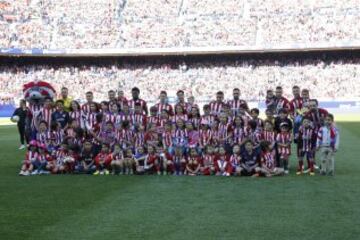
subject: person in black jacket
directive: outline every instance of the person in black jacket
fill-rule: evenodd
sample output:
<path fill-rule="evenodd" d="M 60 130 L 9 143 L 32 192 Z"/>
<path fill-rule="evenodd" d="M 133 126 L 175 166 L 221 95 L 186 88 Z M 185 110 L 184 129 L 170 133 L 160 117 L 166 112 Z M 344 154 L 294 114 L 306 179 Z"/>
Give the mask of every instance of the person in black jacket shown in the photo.
<path fill-rule="evenodd" d="M 25 133 L 25 121 L 29 110 L 28 109 L 26 105 L 26 101 L 24 99 L 20 100 L 20 106 L 17 108 L 15 110 L 11 118 L 12 121 L 15 121 L 14 115 L 19 117 L 19 119 L 17 122 L 18 131 L 20 136 L 20 141 L 21 145 L 20 145 L 19 149 L 24 149 L 25 147 L 25 141 L 28 142 L 28 140 Z"/>
<path fill-rule="evenodd" d="M 291 119 L 288 117 L 288 113 L 287 109 L 283 109 L 285 108 L 279 110 L 279 114 L 275 119 L 275 126 L 274 128 L 277 133 L 281 132 L 280 127 L 281 123 L 287 123 L 290 131 L 292 130 L 293 126 Z"/>

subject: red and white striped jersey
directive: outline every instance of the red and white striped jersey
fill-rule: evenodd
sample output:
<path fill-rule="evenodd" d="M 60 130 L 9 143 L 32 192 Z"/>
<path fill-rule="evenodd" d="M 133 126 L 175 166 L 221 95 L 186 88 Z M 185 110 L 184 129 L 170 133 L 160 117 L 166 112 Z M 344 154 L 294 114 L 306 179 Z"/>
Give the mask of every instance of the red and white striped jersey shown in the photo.
<path fill-rule="evenodd" d="M 188 138 L 187 133 L 184 129 L 175 129 L 177 130 L 173 131 L 173 140 L 176 145 L 184 145 L 187 141 Z"/>
<path fill-rule="evenodd" d="M 86 122 L 89 126 L 91 129 L 97 122 L 96 117 L 98 113 L 94 112 L 89 112 L 91 113 L 87 114 L 86 118 Z"/>
<path fill-rule="evenodd" d="M 116 123 L 116 119 L 118 115 L 111 112 L 108 112 L 104 114 L 103 119 L 105 123 L 110 122 L 114 124 Z"/>
<path fill-rule="evenodd" d="M 257 125 L 257 129 L 261 129 L 259 130 L 263 129 L 264 125 L 264 121 L 260 118 L 256 118 L 258 119 L 253 119 L 251 120 L 255 121 Z"/>
<path fill-rule="evenodd" d="M 198 105 L 194 103 L 195 104 L 192 104 L 188 103 L 187 106 L 186 112 L 189 113 L 191 113 L 193 107 L 194 108 L 200 109 Z"/>
<path fill-rule="evenodd" d="M 132 125 L 139 125 L 146 126 L 146 121 L 147 123 L 146 119 L 147 121 L 146 115 L 140 114 L 131 114 L 130 117 Z"/>
<path fill-rule="evenodd" d="M 259 144 L 261 140 L 262 134 L 261 136 L 261 131 L 255 130 L 255 131 L 251 129 L 247 128 L 245 133 L 246 137 L 246 138 L 250 139 L 253 143 L 255 145 Z"/>
<path fill-rule="evenodd" d="M 202 115 L 201 117 L 201 121 L 203 121 L 203 120 L 208 122 L 209 126 L 210 125 L 215 121 L 216 117 L 212 115 Z"/>
<path fill-rule="evenodd" d="M 147 123 L 149 124 L 153 124 L 158 125 L 160 121 L 163 121 L 157 116 L 149 116 L 147 119 Z M 169 121 L 168 119 L 164 119 L 164 120 Z"/>
<path fill-rule="evenodd" d="M 44 162 L 47 161 L 45 162 L 52 161 L 52 159 L 50 155 L 46 153 L 42 154 L 39 154 L 39 155 L 38 159 L 42 162 Z"/>
<path fill-rule="evenodd" d="M 169 115 L 173 115 L 173 109 L 171 105 L 167 103 L 158 103 L 156 104 L 155 105 L 156 109 L 157 107 L 157 114 L 160 115 L 163 110 L 167 110 L 169 114 Z"/>
<path fill-rule="evenodd" d="M 119 97 L 117 101 L 117 102 L 120 107 L 120 109 L 123 109 L 124 105 L 128 105 L 128 100 L 124 97 Z"/>
<path fill-rule="evenodd" d="M 262 133 L 261 141 L 262 140 L 267 141 L 271 143 L 272 145 L 276 140 L 276 135 L 275 131 L 270 131 L 264 130 Z"/>
<path fill-rule="evenodd" d="M 171 147 L 172 145 L 172 140 L 173 136 L 172 131 L 166 131 L 162 133 L 162 143 L 165 148 Z"/>
<path fill-rule="evenodd" d="M 82 121 L 82 114 L 80 110 L 78 111 L 70 111 L 69 114 L 70 118 L 76 120 L 77 123 L 79 127 L 83 127 L 82 124 L 83 126 Z"/>
<path fill-rule="evenodd" d="M 34 130 L 37 130 L 38 127 L 36 123 L 37 123 L 40 117 L 39 115 L 43 107 L 43 105 L 41 104 L 30 104 L 29 109 L 29 113 L 28 113 L 32 118 L 31 124 L 31 128 Z"/>
<path fill-rule="evenodd" d="M 303 126 L 302 125 L 299 129 L 298 136 L 298 144 L 300 144 L 302 152 L 309 152 L 313 151 L 316 145 L 317 138 L 317 134 L 315 133 L 315 129 L 311 128 L 312 127 L 306 128 Z"/>
<path fill-rule="evenodd" d="M 326 116 L 328 115 L 328 111 L 324 109 L 320 108 L 319 107 L 317 111 L 308 111 L 305 115 L 305 116 L 310 118 L 313 124 L 314 124 L 315 130 L 318 130 L 322 125 Z"/>
<path fill-rule="evenodd" d="M 246 110 L 248 110 L 248 105 L 246 101 L 241 99 L 232 99 L 227 102 L 228 106 L 229 104 L 234 115 L 235 115 L 239 112 L 240 108 L 242 108 Z"/>
<path fill-rule="evenodd" d="M 178 122 L 176 121 L 180 119 L 186 122 L 187 120 L 188 122 L 188 115 L 185 114 L 181 115 L 175 114 L 175 115 L 171 117 L 173 123 L 174 123 Z"/>
<path fill-rule="evenodd" d="M 48 133 L 46 132 L 37 132 L 36 135 L 36 140 L 39 142 L 43 144 L 47 144 L 48 142 Z"/>
<path fill-rule="evenodd" d="M 134 136 L 134 135 L 132 131 L 128 129 L 122 129 L 118 131 L 117 131 L 116 135 L 116 139 L 120 144 L 124 144 L 126 142 L 131 142 L 132 144 Z"/>
<path fill-rule="evenodd" d="M 278 150 L 279 154 L 284 155 L 290 155 L 291 153 L 291 141 L 292 141 L 291 137 L 291 133 L 289 132 L 282 132 L 278 133 L 276 138 L 276 142 L 282 144 L 288 144 L 288 147 L 278 146 Z"/>
<path fill-rule="evenodd" d="M 284 97 L 279 98 L 281 99 L 276 99 L 276 113 L 278 114 L 280 109 L 285 109 L 289 110 L 291 109 L 290 104 L 290 102 Z"/>
<path fill-rule="evenodd" d="M 200 147 L 204 147 L 203 148 L 210 144 L 212 136 L 212 133 L 210 129 L 204 130 L 201 129 L 199 132 L 199 141 Z"/>
<path fill-rule="evenodd" d="M 39 155 L 38 152 L 28 151 L 25 156 L 25 161 L 28 161 L 29 162 L 38 160 Z"/>
<path fill-rule="evenodd" d="M 233 167 L 238 166 L 240 165 L 241 159 L 241 155 L 233 154 L 230 156 L 230 162 Z"/>
<path fill-rule="evenodd" d="M 191 122 L 194 126 L 195 129 L 197 129 L 201 126 L 200 125 L 201 118 L 193 117 L 194 118 L 190 118 L 189 121 L 191 121 Z"/>
<path fill-rule="evenodd" d="M 262 166 L 267 168 L 271 170 L 272 170 L 276 167 L 274 153 L 273 151 L 265 151 L 267 152 L 262 152 L 261 157 L 261 164 Z"/>
<path fill-rule="evenodd" d="M 64 164 L 64 158 L 69 155 L 68 154 L 66 151 L 60 149 L 56 151 L 55 156 L 56 161 L 56 165 L 60 166 Z"/>
<path fill-rule="evenodd" d="M 143 114 L 147 114 L 147 102 L 145 100 L 141 99 L 135 99 L 137 100 L 132 99 L 131 100 L 127 100 L 129 101 L 127 102 L 129 107 L 132 113 L 133 111 L 134 113 L 135 106 L 136 104 L 140 104 L 142 109 L 143 109 Z"/>
<path fill-rule="evenodd" d="M 237 127 L 233 129 L 233 143 L 236 144 L 240 144 L 244 141 L 245 137 L 245 133 L 243 128 L 239 127 Z"/>
<path fill-rule="evenodd" d="M 232 125 L 230 123 L 222 124 L 224 123 L 219 123 L 218 128 L 219 135 L 220 139 L 224 139 L 229 137 L 230 133 L 232 133 L 233 129 L 232 130 Z M 225 140 L 225 142 L 228 142 L 228 140 Z"/>
<path fill-rule="evenodd" d="M 245 128 L 249 127 L 248 126 L 248 124 L 251 119 L 248 115 L 241 115 L 242 121 L 243 119 L 244 127 Z"/>
<path fill-rule="evenodd" d="M 86 103 L 81 106 L 81 111 L 86 115 L 90 113 L 90 103 Z"/>
<path fill-rule="evenodd" d="M 210 167 L 214 165 L 215 155 L 213 154 L 205 154 L 203 157 L 203 166 L 206 167 Z"/>
<path fill-rule="evenodd" d="M 115 120 L 115 124 L 118 125 L 122 124 L 122 122 L 127 121 L 129 121 L 131 125 L 131 115 L 126 115 L 121 113 L 117 115 L 116 114 Z"/>
<path fill-rule="evenodd" d="M 189 103 L 185 102 L 179 102 L 175 104 L 174 108 L 177 109 L 175 108 L 179 105 L 183 108 L 184 112 L 185 113 L 189 113 L 186 111 L 190 108 L 191 110 L 191 105 Z"/>
<path fill-rule="evenodd" d="M 297 115 L 297 111 L 302 109 L 303 107 L 303 99 L 302 97 L 298 97 L 293 99 L 290 101 L 290 109 L 292 114 L 296 116 Z"/>
<path fill-rule="evenodd" d="M 215 116 L 218 116 L 223 108 L 224 102 L 222 102 L 212 101 L 210 104 L 210 106 L 211 114 Z"/>
<path fill-rule="evenodd" d="M 137 132 L 134 134 L 135 148 L 137 148 L 143 146 L 144 146 L 145 141 L 144 138 L 144 134 L 145 136 L 144 132 Z"/>
<path fill-rule="evenodd" d="M 64 134 L 63 130 L 57 130 L 59 131 L 53 130 L 55 131 L 49 131 L 48 134 L 48 138 L 50 139 L 54 139 L 56 145 L 60 145 L 63 140 Z"/>
<path fill-rule="evenodd" d="M 40 120 L 42 121 L 46 121 L 48 129 L 50 129 L 51 125 L 52 118 L 52 114 L 54 111 L 54 109 L 52 108 L 47 108 L 43 107 L 40 111 Z"/>
<path fill-rule="evenodd" d="M 211 133 L 211 143 L 214 145 L 218 145 L 220 142 L 220 131 L 217 129 L 210 129 Z"/>

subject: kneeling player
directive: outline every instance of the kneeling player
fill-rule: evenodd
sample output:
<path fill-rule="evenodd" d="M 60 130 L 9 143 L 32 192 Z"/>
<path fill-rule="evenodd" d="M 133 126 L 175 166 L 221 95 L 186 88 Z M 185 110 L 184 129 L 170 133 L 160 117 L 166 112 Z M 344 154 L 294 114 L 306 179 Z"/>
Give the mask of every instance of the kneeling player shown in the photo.
<path fill-rule="evenodd" d="M 95 156 L 96 156 L 95 151 L 91 142 L 89 141 L 85 141 L 83 145 L 83 147 L 80 153 L 79 160 L 76 165 L 75 168 L 75 173 L 80 173 L 93 174 L 96 170 L 96 168 L 94 160 Z"/>
<path fill-rule="evenodd" d="M 212 175 L 215 171 L 214 162 L 215 158 L 214 149 L 212 145 L 207 145 L 205 148 L 205 153 L 203 156 L 203 162 L 201 167 L 200 170 L 203 176 L 204 175 Z"/>
<path fill-rule="evenodd" d="M 268 142 L 269 141 L 265 141 L 261 142 L 261 166 L 256 168 L 256 172 L 258 172 L 262 174 L 267 177 L 275 176 L 284 174 L 284 169 L 282 168 L 277 168 L 276 165 L 275 157 L 275 152 L 272 148 L 272 143 Z"/>
<path fill-rule="evenodd" d="M 220 146 L 218 152 L 219 150 L 219 152 L 215 159 L 215 174 L 218 176 L 230 176 L 232 171 L 232 167 L 229 161 L 229 157 L 227 154 L 224 146 Z"/>
<path fill-rule="evenodd" d="M 171 160 L 172 161 L 168 161 L 167 167 L 172 171 L 173 175 L 183 175 L 185 171 L 186 165 L 187 160 L 185 154 L 184 156 L 184 152 L 183 147 L 179 146 L 176 146 L 175 148 L 175 152 L 169 160 Z"/>
<path fill-rule="evenodd" d="M 239 145 L 234 145 L 233 149 L 233 153 L 230 158 L 230 163 L 232 167 L 232 174 L 238 176 L 241 174 L 241 169 L 240 164 L 241 162 L 240 147 Z"/>
<path fill-rule="evenodd" d="M 202 161 L 201 157 L 198 154 L 196 148 L 191 148 L 190 151 L 190 156 L 186 164 L 186 174 L 191 176 L 195 176 L 199 174 L 200 173 L 200 169 Z"/>
<path fill-rule="evenodd" d="M 106 144 L 102 144 L 100 153 L 98 154 L 97 155 L 95 159 L 96 168 L 96 172 L 94 172 L 94 175 L 108 175 L 109 173 L 109 169 L 108 171 L 111 161 L 111 156 L 109 153 L 109 146 Z"/>
<path fill-rule="evenodd" d="M 145 170 L 148 174 L 152 174 L 156 172 L 159 176 L 161 174 L 160 170 L 159 161 L 159 156 L 156 154 L 155 147 L 151 145 L 149 145 L 147 149 L 148 151 L 147 155 L 146 156 L 144 168 Z"/>
<path fill-rule="evenodd" d="M 145 173 L 145 162 L 146 156 L 145 152 L 144 147 L 140 146 L 141 147 L 138 147 L 136 152 L 134 156 L 135 163 L 136 169 L 136 174 L 137 174 L 141 175 Z"/>
<path fill-rule="evenodd" d="M 130 175 L 128 174 L 132 175 L 134 171 L 134 169 L 136 165 L 136 161 L 135 161 L 133 152 L 131 148 L 127 148 L 129 149 L 126 149 L 124 159 L 124 168 L 125 172 L 123 173 Z"/>
<path fill-rule="evenodd" d="M 244 150 L 241 155 L 241 161 L 240 165 L 241 169 L 240 174 L 242 176 L 252 176 L 256 177 L 259 176 L 258 169 L 259 164 L 260 160 L 260 156 L 259 152 L 254 149 L 254 145 L 251 140 L 247 140 L 244 144 Z"/>
<path fill-rule="evenodd" d="M 30 175 L 33 169 L 33 167 L 32 162 L 37 160 L 38 156 L 37 147 L 37 142 L 34 140 L 32 140 L 29 144 L 29 148 L 26 154 L 25 160 L 23 162 L 20 173 L 18 174 L 21 176 L 26 176 Z"/>
<path fill-rule="evenodd" d="M 111 161 L 112 175 L 116 175 L 123 174 L 124 166 L 124 158 L 123 153 L 121 147 L 119 143 L 117 143 L 114 145 L 114 149 L 112 153 L 111 154 Z"/>

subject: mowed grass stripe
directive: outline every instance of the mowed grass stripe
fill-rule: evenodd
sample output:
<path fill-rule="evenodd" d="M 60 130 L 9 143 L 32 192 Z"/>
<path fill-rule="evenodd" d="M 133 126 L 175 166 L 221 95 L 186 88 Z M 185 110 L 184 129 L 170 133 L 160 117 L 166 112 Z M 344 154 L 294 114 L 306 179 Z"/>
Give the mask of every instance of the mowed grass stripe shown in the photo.
<path fill-rule="evenodd" d="M 143 176 L 125 177 L 57 176 L 21 178 L 16 175 L 19 167 L 19 159 L 23 155 L 19 151 L 5 151 L 7 149 L 17 149 L 17 137 L 15 128 L 0 128 L 0 137 L 11 134 L 16 141 L 5 141 L 0 146 L 1 153 L 6 152 L 7 159 L 0 158 L 1 176 L 0 189 L 4 190 L 0 196 L 0 233 L 3 239 L 114 239 L 144 238 L 149 239 L 237 239 L 241 236 L 251 239 L 267 239 L 271 237 L 277 239 L 321 239 L 325 237 L 329 239 L 356 239 L 360 231 L 355 226 L 360 225 L 358 208 L 359 190 L 358 172 L 360 165 L 355 157 L 359 152 L 358 145 L 360 133 L 353 130 L 359 127 L 359 123 L 350 125 L 340 124 L 342 135 L 342 145 L 337 157 L 337 176 L 332 178 L 302 176 L 298 177 L 293 175 L 288 177 L 268 179 L 197 177 L 169 177 Z M 295 168 L 295 158 L 291 166 Z"/>

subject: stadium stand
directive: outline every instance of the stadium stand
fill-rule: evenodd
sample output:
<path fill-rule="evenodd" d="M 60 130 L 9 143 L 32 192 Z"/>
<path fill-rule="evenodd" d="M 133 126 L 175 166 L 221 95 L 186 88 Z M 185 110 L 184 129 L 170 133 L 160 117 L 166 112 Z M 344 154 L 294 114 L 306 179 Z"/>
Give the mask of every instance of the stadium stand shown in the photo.
<path fill-rule="evenodd" d="M 151 1 L 121 0 L 95 0 L 91 1 L 83 0 L 74 1 L 54 0 L 45 1 L 37 0 L 21 0 L 17 1 L 3 0 L 0 3 L 0 48 L 7 49 L 11 48 L 28 49 L 100 49 L 148 48 L 204 47 L 215 46 L 239 46 L 252 47 L 257 46 L 261 48 L 304 45 L 310 47 L 322 46 L 329 47 L 335 47 L 339 45 L 354 46 L 360 46 L 360 28 L 355 27 L 360 19 L 360 0 L 343 1 L 333 0 L 305 1 L 295 0 L 290 4 L 285 0 L 248 0 L 244 1 L 228 0 L 203 1 L 191 0 L 155 0 Z"/>
<path fill-rule="evenodd" d="M 291 98 L 291 86 L 300 85 L 304 88 L 311 89 L 311 94 L 322 100 L 347 99 L 360 98 L 360 84 L 358 80 L 360 75 L 360 67 L 358 58 L 343 60 L 333 60 L 327 61 L 317 58 L 318 59 L 277 61 L 265 60 L 251 60 L 237 61 L 229 60 L 183 61 L 162 61 L 158 63 L 144 63 L 134 64 L 125 61 L 108 65 L 62 65 L 56 66 L 39 64 L 19 66 L 0 66 L 0 87 L 2 94 L 7 94 L 17 99 L 22 97 L 22 85 L 33 80 L 47 80 L 58 90 L 63 86 L 67 86 L 71 91 L 72 96 L 76 99 L 84 99 L 85 91 L 94 91 L 97 99 L 102 100 L 107 98 L 107 91 L 111 89 L 115 90 L 122 89 L 126 94 L 130 94 L 132 86 L 140 87 L 142 97 L 151 102 L 157 101 L 159 90 L 167 90 L 169 97 L 174 97 L 177 90 L 181 89 L 185 90 L 187 96 L 193 95 L 197 101 L 208 101 L 214 98 L 214 94 L 220 90 L 224 90 L 226 98 L 230 98 L 232 89 L 236 86 L 242 90 L 242 97 L 250 101 L 264 101 L 266 90 L 275 86 L 280 85 L 284 87 L 286 97 Z M 324 88 L 331 84 L 331 88 Z"/>

